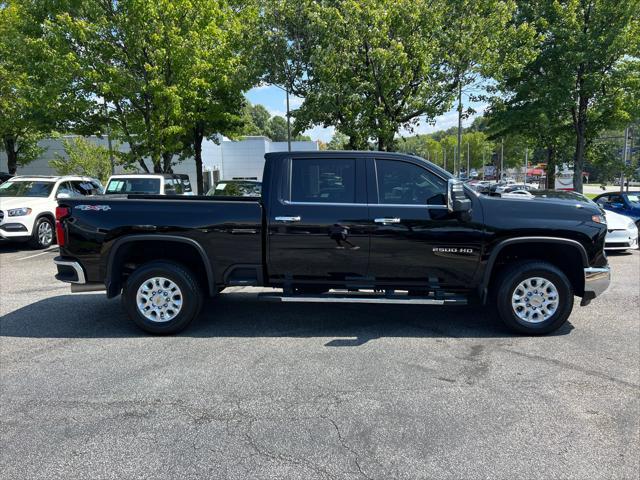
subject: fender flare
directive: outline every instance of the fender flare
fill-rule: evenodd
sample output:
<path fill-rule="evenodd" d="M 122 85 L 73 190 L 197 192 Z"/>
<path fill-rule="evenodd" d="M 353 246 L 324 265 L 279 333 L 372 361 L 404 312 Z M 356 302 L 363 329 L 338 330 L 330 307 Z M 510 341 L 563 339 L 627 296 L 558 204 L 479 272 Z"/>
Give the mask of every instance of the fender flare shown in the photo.
<path fill-rule="evenodd" d="M 542 243 L 563 244 L 577 249 L 580 254 L 584 268 L 589 267 L 588 256 L 584 247 L 581 243 L 575 240 L 558 237 L 538 237 L 533 236 L 529 237 L 516 237 L 503 240 L 494 247 L 490 255 L 484 270 L 482 280 L 479 287 L 479 293 L 482 299 L 482 304 L 486 303 L 488 291 L 489 283 L 495 262 L 500 252 L 509 245 L 527 243 Z"/>
<path fill-rule="evenodd" d="M 105 285 L 107 288 L 107 297 L 110 298 L 117 296 L 118 292 L 113 291 L 115 286 L 111 279 L 113 272 L 113 268 L 119 249 L 124 245 L 128 243 L 140 241 L 166 241 L 183 243 L 194 247 L 201 257 L 206 273 L 209 293 L 212 297 L 215 293 L 215 279 L 213 270 L 207 254 L 201 244 L 194 240 L 189 238 L 173 235 L 138 234 L 136 235 L 130 235 L 117 239 L 113 244 L 109 252 L 107 260 L 105 280 Z"/>

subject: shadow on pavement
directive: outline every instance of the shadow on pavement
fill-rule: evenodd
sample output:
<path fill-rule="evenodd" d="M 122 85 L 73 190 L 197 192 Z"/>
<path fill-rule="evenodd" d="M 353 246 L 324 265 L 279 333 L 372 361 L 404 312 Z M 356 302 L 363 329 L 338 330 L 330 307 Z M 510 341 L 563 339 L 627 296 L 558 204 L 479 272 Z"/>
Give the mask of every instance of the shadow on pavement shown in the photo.
<path fill-rule="evenodd" d="M 282 304 L 259 301 L 254 293 L 235 292 L 223 294 L 217 298 L 206 302 L 199 318 L 178 336 L 205 338 L 210 337 L 336 337 L 325 344 L 329 347 L 352 347 L 362 345 L 373 339 L 384 337 L 509 338 L 515 336 L 485 307 L 440 307 L 346 304 Z M 112 338 L 145 336 L 124 313 L 118 299 L 107 300 L 102 293 L 51 297 L 18 309 L 0 318 L 0 335 L 12 337 L 55 338 Z M 567 335 L 574 328 L 568 323 L 553 335 Z"/>

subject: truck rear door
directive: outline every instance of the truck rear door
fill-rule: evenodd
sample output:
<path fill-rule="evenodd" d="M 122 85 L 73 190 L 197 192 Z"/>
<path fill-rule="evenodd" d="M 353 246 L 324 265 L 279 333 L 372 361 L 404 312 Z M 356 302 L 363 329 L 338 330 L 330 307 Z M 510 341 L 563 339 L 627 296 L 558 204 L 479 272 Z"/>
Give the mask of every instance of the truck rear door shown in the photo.
<path fill-rule="evenodd" d="M 297 283 L 319 283 L 346 284 L 367 274 L 369 255 L 369 233 L 367 229 L 368 210 L 366 192 L 365 159 L 345 154 L 314 156 L 311 151 L 307 156 L 297 156 L 282 160 L 280 173 L 272 185 L 277 187 L 271 199 L 268 211 L 268 269 L 270 282 L 276 284 Z"/>

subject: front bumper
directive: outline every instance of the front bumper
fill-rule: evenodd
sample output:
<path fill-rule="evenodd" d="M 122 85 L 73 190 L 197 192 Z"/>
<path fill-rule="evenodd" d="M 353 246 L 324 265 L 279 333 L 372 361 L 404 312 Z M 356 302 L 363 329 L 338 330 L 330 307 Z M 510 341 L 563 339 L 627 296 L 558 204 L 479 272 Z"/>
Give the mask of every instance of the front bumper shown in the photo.
<path fill-rule="evenodd" d="M 581 305 L 582 306 L 588 305 L 593 299 L 600 295 L 609 287 L 611 277 L 610 266 L 604 267 L 589 267 L 584 269 L 584 277 L 585 281 L 584 294 L 582 298 Z"/>

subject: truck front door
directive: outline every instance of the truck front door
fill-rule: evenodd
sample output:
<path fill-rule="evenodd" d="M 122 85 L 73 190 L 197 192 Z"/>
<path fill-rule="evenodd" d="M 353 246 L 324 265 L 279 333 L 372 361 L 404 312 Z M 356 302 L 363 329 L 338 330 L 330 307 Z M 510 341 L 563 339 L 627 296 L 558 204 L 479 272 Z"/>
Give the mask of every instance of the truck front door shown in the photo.
<path fill-rule="evenodd" d="M 388 158 L 368 159 L 369 218 L 371 229 L 371 248 L 368 275 L 375 278 L 376 285 L 381 286 L 401 285 L 418 289 L 453 288 L 464 288 L 470 284 L 479 262 L 483 234 L 482 213 L 478 205 L 469 216 L 450 213 L 446 207 L 447 179 L 418 160 Z"/>
<path fill-rule="evenodd" d="M 365 159 L 342 155 L 315 157 L 311 154 L 305 157 L 295 157 L 282 162 L 282 173 L 277 184 L 278 194 L 271 199 L 268 214 L 267 263 L 269 279 L 272 284 L 285 284 L 289 282 L 297 284 L 327 283 L 348 285 L 356 279 L 366 276 L 369 254 L 368 212 L 366 194 Z"/>

